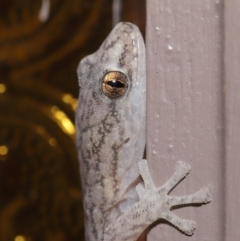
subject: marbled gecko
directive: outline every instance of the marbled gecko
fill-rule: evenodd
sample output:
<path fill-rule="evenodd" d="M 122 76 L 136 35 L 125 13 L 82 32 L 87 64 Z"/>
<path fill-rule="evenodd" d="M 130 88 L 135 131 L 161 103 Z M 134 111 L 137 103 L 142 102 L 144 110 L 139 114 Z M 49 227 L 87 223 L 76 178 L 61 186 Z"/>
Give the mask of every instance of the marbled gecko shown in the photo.
<path fill-rule="evenodd" d="M 175 185 L 189 173 L 191 167 L 183 162 L 177 162 L 175 173 L 162 187 L 155 187 L 148 170 L 147 160 L 142 160 L 145 145 L 146 111 L 146 73 L 145 46 L 141 35 L 137 27 L 130 23 L 118 23 L 97 52 L 82 59 L 79 65 L 77 73 L 81 89 L 76 113 L 77 147 L 80 164 L 82 187 L 84 197 L 85 229 L 87 241 L 135 241 L 147 227 L 155 221 L 161 218 L 166 220 L 184 232 L 189 235 L 193 234 L 196 225 L 194 221 L 182 219 L 173 214 L 170 210 L 173 206 L 189 204 L 210 202 L 211 198 L 207 188 L 203 188 L 193 195 L 179 196 L 169 196 L 168 194 Z"/>

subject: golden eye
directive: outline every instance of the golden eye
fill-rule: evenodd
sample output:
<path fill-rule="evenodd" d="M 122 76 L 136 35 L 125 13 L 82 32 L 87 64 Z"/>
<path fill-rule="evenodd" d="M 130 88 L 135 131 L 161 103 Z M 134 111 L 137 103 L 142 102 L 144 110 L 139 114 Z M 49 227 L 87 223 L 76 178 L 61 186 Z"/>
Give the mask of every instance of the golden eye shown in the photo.
<path fill-rule="evenodd" d="M 117 71 L 110 71 L 103 77 L 102 88 L 104 94 L 110 98 L 114 98 L 112 99 L 118 98 L 124 95 L 126 92 L 128 88 L 128 81 L 126 75 L 121 72 Z"/>

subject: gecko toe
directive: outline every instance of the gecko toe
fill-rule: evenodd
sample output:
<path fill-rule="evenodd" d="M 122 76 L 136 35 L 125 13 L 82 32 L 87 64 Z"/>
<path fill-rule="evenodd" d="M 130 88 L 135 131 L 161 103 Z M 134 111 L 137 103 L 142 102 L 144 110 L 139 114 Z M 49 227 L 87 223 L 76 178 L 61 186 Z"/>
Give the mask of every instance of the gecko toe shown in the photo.
<path fill-rule="evenodd" d="M 181 229 L 182 231 L 188 235 L 193 235 L 194 232 L 196 228 L 196 222 L 195 222 L 191 220 L 185 220 Z"/>

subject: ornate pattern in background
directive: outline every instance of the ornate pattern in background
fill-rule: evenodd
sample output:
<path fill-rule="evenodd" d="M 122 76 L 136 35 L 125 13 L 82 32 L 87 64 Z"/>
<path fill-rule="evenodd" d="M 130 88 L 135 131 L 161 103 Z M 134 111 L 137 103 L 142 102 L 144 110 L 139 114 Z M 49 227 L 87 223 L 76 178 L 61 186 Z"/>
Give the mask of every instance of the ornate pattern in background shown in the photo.
<path fill-rule="evenodd" d="M 84 240 L 84 229 L 78 163 L 76 154 L 75 143 L 74 113 L 79 90 L 76 75 L 76 70 L 79 60 L 86 55 L 95 52 L 112 28 L 112 0 L 106 0 L 26 0 L 22 1 L 14 0 L 1 0 L 0 5 L 0 241 L 65 241 Z M 122 4 L 122 20 L 136 23 L 144 33 L 145 21 L 145 0 L 124 0 Z"/>

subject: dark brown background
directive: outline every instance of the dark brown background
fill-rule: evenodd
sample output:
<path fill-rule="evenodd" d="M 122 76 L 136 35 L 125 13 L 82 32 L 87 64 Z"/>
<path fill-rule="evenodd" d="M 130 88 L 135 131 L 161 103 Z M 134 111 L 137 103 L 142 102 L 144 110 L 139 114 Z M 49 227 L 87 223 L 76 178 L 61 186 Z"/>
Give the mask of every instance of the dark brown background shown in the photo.
<path fill-rule="evenodd" d="M 66 241 L 83 240 L 83 234 L 84 230 L 78 164 L 76 155 L 74 135 L 74 111 L 79 90 L 77 81 L 76 68 L 81 58 L 91 53 L 95 52 L 112 28 L 112 0 L 50 0 L 50 12 L 46 21 L 39 21 L 39 12 L 43 1 L 39 0 L 0 0 L 0 7 L 0 241 L 48 241 Z M 145 24 L 145 0 L 124 0 L 122 4 L 122 21 L 129 21 L 138 25 L 144 36 Z"/>

